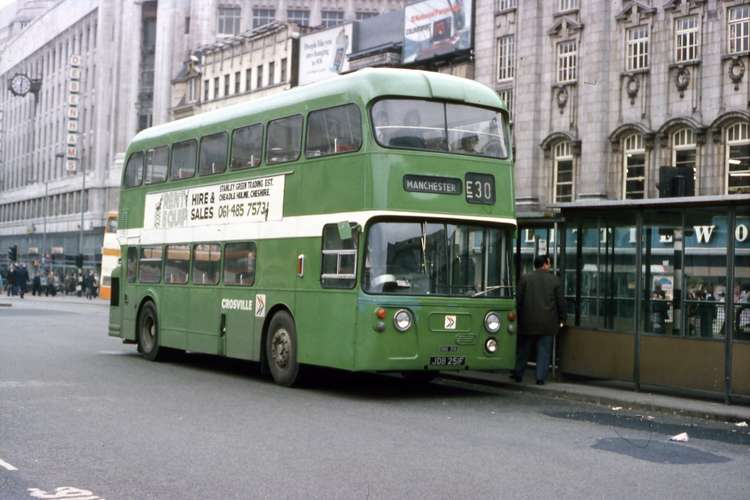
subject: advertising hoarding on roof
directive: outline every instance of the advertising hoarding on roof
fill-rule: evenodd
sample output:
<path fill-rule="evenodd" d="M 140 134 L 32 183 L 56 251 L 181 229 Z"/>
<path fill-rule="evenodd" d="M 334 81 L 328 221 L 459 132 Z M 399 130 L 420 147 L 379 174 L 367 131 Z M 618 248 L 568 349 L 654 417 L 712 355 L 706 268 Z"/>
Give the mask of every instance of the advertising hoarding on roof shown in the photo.
<path fill-rule="evenodd" d="M 352 53 L 353 39 L 353 24 L 347 24 L 327 30 L 303 36 L 300 39 L 299 78 L 299 84 L 304 85 L 324 80 L 349 71 L 348 55 Z"/>
<path fill-rule="evenodd" d="M 406 6 L 404 10 L 404 40 L 402 58 L 404 64 L 422 61 L 470 49 L 472 45 L 472 18 L 473 0 L 425 0 L 425 1 Z"/>

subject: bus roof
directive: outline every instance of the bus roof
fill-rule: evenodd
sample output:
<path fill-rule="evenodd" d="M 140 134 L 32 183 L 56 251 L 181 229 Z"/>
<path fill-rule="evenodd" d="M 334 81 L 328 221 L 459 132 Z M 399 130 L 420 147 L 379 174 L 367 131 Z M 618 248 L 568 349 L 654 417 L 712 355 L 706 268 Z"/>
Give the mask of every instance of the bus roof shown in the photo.
<path fill-rule="evenodd" d="M 148 142 L 167 135 L 204 127 L 216 126 L 243 116 L 265 113 L 276 109 L 300 106 L 310 101 L 327 97 L 342 96 L 358 96 L 364 103 L 380 96 L 398 96 L 456 101 L 494 108 L 505 109 L 503 103 L 493 90 L 475 81 L 450 75 L 418 70 L 386 68 L 366 68 L 359 71 L 303 87 L 296 87 L 284 92 L 238 104 L 152 127 L 139 132 L 132 140 L 131 147 L 137 147 L 137 143 Z"/>

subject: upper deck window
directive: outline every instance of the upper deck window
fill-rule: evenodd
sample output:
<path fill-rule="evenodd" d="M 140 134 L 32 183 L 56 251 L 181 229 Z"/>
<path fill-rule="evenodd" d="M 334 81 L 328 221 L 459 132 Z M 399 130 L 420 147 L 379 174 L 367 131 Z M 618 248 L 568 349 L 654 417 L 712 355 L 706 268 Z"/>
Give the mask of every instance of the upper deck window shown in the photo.
<path fill-rule="evenodd" d="M 230 170 L 237 170 L 259 166 L 261 161 L 262 139 L 263 127 L 259 124 L 249 126 L 237 129 L 233 132 L 231 161 L 230 166 Z"/>
<path fill-rule="evenodd" d="M 307 141 L 305 151 L 306 156 L 311 157 L 350 152 L 359 150 L 362 141 L 360 112 L 356 105 L 350 104 L 333 108 L 311 112 L 308 118 L 308 124 Z"/>
<path fill-rule="evenodd" d="M 272 121 L 268 124 L 267 135 L 267 164 L 273 164 L 281 163 L 298 160 L 301 149 L 302 116 L 298 115 Z"/>
<path fill-rule="evenodd" d="M 427 150 L 501 158 L 507 158 L 507 143 L 503 118 L 501 114 L 494 110 L 474 106 L 412 99 L 385 99 L 375 103 L 372 110 L 374 128 L 378 144 L 388 147 Z"/>
<path fill-rule="evenodd" d="M 200 154 L 199 175 L 209 175 L 224 172 L 226 168 L 227 156 L 227 134 L 222 132 L 217 134 L 206 136 L 201 139 Z"/>
<path fill-rule="evenodd" d="M 173 145 L 172 149 L 171 176 L 172 179 L 182 179 L 192 177 L 195 173 L 197 144 L 195 140 L 191 140 Z"/>
<path fill-rule="evenodd" d="M 143 152 L 137 152 L 132 154 L 126 165 L 124 183 L 125 181 L 125 187 L 131 187 L 138 186 L 142 183 L 143 177 Z"/>
<path fill-rule="evenodd" d="M 157 148 L 148 150 L 146 154 L 146 161 L 144 181 L 145 184 L 153 184 L 163 182 L 167 179 L 167 174 L 169 154 L 169 150 L 167 146 Z"/>

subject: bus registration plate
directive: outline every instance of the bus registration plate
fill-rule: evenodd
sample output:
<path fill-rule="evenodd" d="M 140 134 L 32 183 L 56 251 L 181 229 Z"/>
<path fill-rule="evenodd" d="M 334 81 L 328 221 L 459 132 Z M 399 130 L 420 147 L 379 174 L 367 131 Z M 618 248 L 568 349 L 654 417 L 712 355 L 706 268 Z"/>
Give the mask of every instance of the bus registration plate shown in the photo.
<path fill-rule="evenodd" d="M 465 363 L 465 356 L 430 356 L 430 366 L 442 367 L 463 366 Z"/>

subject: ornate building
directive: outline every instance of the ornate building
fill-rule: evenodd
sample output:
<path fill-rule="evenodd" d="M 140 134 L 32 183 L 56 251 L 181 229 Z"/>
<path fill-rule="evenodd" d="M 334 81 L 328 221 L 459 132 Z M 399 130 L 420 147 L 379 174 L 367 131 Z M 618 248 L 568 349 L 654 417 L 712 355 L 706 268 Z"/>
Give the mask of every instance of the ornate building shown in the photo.
<path fill-rule="evenodd" d="M 296 68 L 293 45 L 301 33 L 316 26 L 330 26 L 361 20 L 404 4 L 397 0 L 281 0 L 269 3 L 251 0 L 20 0 L 0 11 L 0 156 L 0 267 L 8 264 L 8 247 L 17 246 L 19 259 L 33 264 L 63 268 L 74 264 L 76 255 L 83 254 L 87 266 L 98 265 L 106 213 L 116 209 L 123 157 L 129 140 L 140 130 L 195 111 L 196 104 L 208 109 L 232 102 L 246 92 L 259 96 L 290 87 Z M 230 56 L 235 50 L 249 51 L 248 59 Z M 237 70 L 238 60 L 249 67 Z"/>

